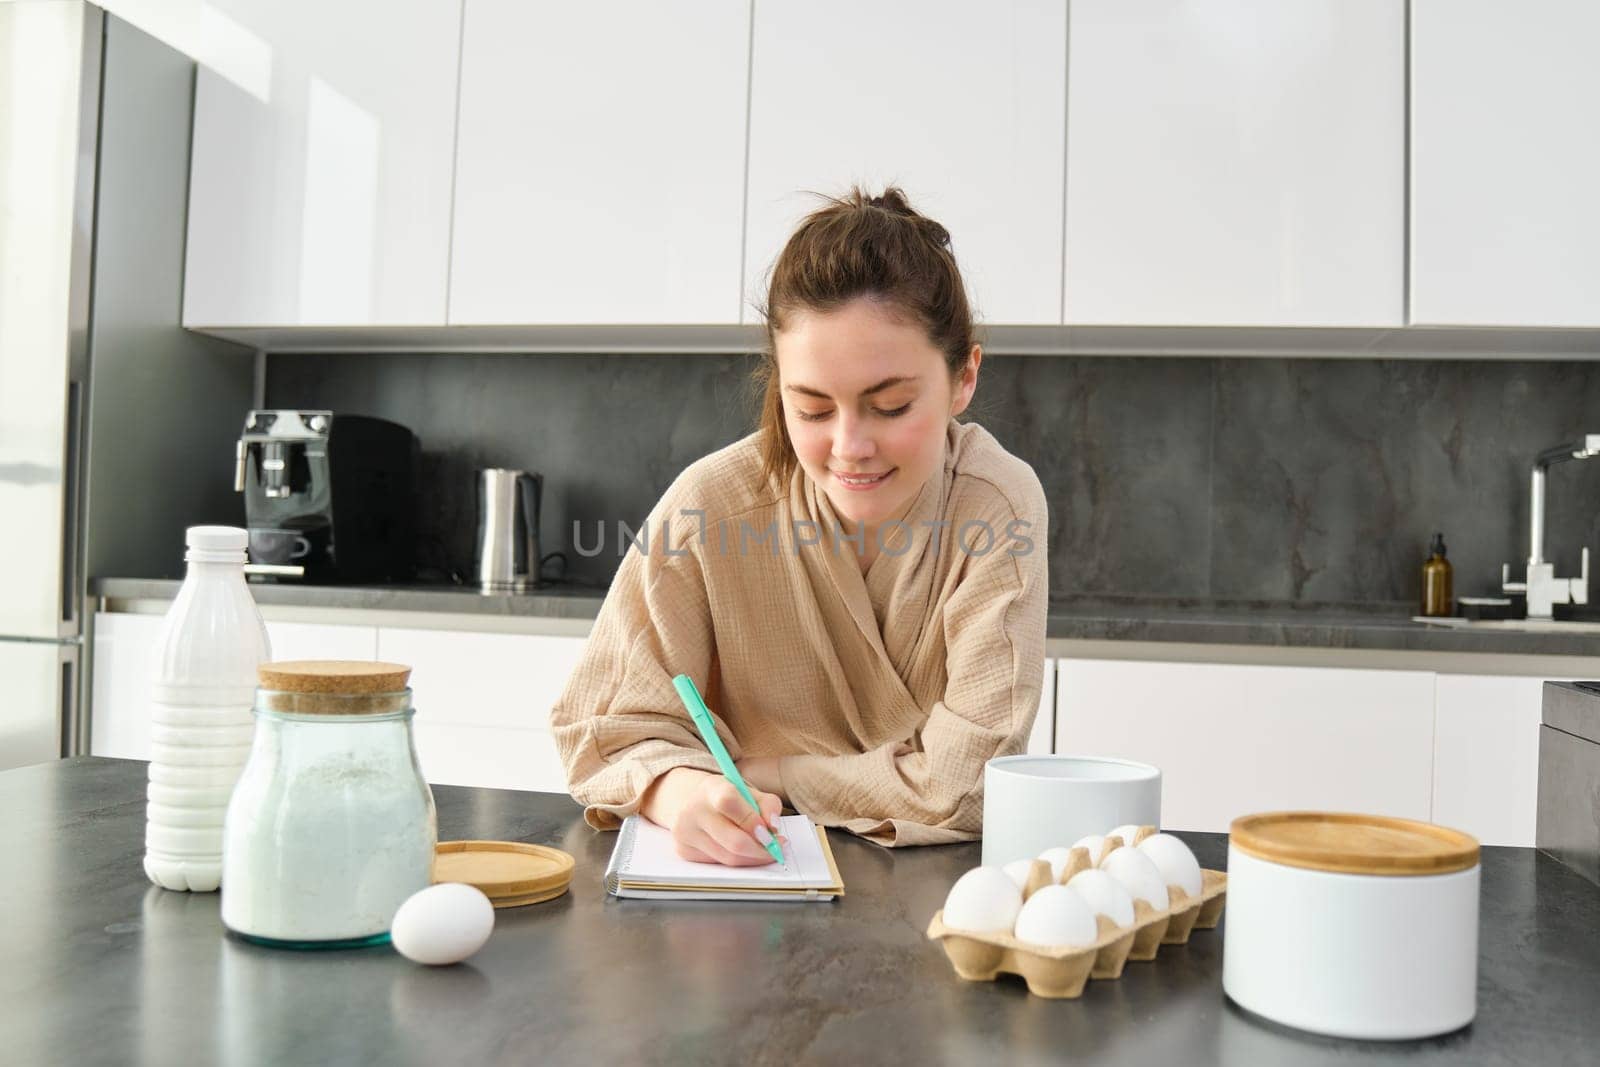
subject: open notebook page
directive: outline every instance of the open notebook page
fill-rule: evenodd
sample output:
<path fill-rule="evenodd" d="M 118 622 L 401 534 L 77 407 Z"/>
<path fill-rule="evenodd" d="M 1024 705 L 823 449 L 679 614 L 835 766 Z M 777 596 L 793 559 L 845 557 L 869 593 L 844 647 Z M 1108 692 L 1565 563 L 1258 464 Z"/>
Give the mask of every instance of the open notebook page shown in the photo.
<path fill-rule="evenodd" d="M 787 839 L 784 865 L 773 862 L 763 866 L 733 867 L 687 860 L 677 856 L 671 832 L 637 815 L 627 818 L 617 848 L 627 847 L 631 823 L 632 847 L 624 863 L 618 865 L 615 873 L 621 882 L 631 884 L 796 888 L 824 888 L 834 885 L 834 879 L 819 842 L 817 828 L 806 815 L 781 816 L 781 832 Z"/>

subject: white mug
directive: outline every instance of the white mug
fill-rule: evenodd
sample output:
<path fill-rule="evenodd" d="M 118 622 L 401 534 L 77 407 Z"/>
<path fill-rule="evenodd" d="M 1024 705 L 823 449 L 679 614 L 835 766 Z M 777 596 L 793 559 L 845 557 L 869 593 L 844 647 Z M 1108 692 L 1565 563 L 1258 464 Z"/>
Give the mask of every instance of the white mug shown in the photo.
<path fill-rule="evenodd" d="M 1161 771 L 1147 764 L 1112 758 L 1064 755 L 1017 755 L 990 759 L 985 769 L 982 863 L 987 866 L 1034 858 L 1049 847 L 1068 846 L 1085 836 L 1104 833 L 1123 824 L 1160 826 Z"/>

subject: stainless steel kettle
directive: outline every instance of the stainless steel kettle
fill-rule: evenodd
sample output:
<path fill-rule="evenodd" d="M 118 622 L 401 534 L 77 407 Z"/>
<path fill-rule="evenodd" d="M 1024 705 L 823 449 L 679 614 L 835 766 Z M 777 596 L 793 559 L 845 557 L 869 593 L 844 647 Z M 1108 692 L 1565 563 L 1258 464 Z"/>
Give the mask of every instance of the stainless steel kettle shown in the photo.
<path fill-rule="evenodd" d="M 539 534 L 542 479 L 540 474 L 512 469 L 489 468 L 479 470 L 477 577 L 484 591 L 518 591 L 537 586 L 540 560 Z"/>

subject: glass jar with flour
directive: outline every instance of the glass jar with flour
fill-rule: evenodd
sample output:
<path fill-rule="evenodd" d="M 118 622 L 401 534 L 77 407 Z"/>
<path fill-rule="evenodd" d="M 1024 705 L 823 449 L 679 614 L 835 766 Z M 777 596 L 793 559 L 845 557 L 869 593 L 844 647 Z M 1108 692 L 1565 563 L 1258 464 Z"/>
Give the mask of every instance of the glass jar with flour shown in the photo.
<path fill-rule="evenodd" d="M 264 663 L 254 709 L 256 723 L 251 753 L 229 803 L 224 824 L 221 917 L 227 929 L 249 940 L 284 947 L 322 948 L 384 943 L 400 903 L 430 884 L 436 841 L 436 818 L 432 794 L 422 776 L 414 748 L 409 668 L 395 664 L 331 661 Z"/>

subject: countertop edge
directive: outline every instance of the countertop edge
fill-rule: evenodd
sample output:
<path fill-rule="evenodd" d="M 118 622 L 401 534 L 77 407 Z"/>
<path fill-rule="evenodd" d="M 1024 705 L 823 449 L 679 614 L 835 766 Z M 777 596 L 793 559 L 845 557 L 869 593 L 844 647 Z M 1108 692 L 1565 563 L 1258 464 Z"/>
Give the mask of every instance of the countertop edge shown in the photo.
<path fill-rule="evenodd" d="M 1103 642 L 1251 646 L 1266 648 L 1600 658 L 1600 634 L 1488 631 L 1430 626 L 1393 613 L 1330 612 L 1321 618 L 1315 610 L 1267 609 L 1256 611 L 1235 608 L 1083 605 L 1068 600 L 1050 605 L 1046 639 L 1058 647 L 1063 642 Z M 261 606 L 476 617 L 486 625 L 498 620 L 524 628 L 548 621 L 567 633 L 580 633 L 598 614 L 605 597 L 603 589 L 558 587 L 517 594 L 483 594 L 472 588 L 298 586 L 278 583 L 251 583 L 252 594 Z M 90 581 L 90 593 L 114 610 L 128 602 L 171 600 L 181 583 L 175 579 L 102 578 Z"/>

